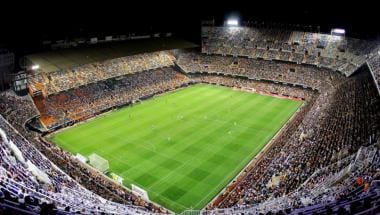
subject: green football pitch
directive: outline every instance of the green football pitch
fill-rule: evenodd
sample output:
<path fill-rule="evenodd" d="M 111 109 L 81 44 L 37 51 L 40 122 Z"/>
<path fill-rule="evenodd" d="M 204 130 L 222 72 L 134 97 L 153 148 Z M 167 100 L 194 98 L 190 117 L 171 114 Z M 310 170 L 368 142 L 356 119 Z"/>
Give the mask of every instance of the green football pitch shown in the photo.
<path fill-rule="evenodd" d="M 129 188 L 134 184 L 146 190 L 150 199 L 175 212 L 179 213 L 187 209 L 202 209 L 235 177 L 272 138 L 289 118 L 293 115 L 302 104 L 302 102 L 234 90 L 226 87 L 202 84 L 198 84 L 160 95 L 131 106 L 102 115 L 97 118 L 54 134 L 48 137 L 54 142 L 64 149 L 74 154 L 79 153 L 86 156 L 96 153 L 109 161 L 110 171 L 124 178 L 124 185 Z"/>

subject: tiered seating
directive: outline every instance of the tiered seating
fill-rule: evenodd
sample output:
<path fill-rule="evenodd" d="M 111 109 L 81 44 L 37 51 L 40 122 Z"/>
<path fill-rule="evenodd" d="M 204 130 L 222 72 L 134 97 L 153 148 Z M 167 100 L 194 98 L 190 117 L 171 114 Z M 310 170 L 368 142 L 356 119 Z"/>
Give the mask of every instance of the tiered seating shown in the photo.
<path fill-rule="evenodd" d="M 22 209 L 33 211 L 36 213 L 42 213 L 45 209 L 50 213 L 57 210 L 63 213 L 72 213 L 76 212 L 87 213 L 98 213 L 102 212 L 109 213 L 121 213 L 125 214 L 144 213 L 148 214 L 148 211 L 129 205 L 133 202 L 136 202 L 136 198 L 132 196 L 123 200 L 124 205 L 108 201 L 85 189 L 60 170 L 42 155 L 25 139 L 7 123 L 5 119 L 0 116 L 0 203 L 6 203 Z M 3 208 L 0 208 L 1 213 Z"/>
<path fill-rule="evenodd" d="M 355 154 L 324 168 L 320 169 L 314 173 L 300 189 L 290 194 L 269 200 L 259 204 L 242 206 L 223 209 L 218 209 L 205 212 L 204 214 L 263 214 L 267 213 L 274 214 L 356 214 L 360 212 L 363 214 L 376 214 L 380 209 L 379 198 L 380 200 L 380 173 L 378 169 L 380 166 L 380 150 L 373 147 L 363 147 Z M 366 161 L 366 167 L 360 166 L 362 161 Z"/>
<path fill-rule="evenodd" d="M 380 100 L 371 76 L 368 71 L 359 71 L 350 78 L 345 78 L 337 73 L 328 70 L 299 65 L 229 57 L 211 56 L 186 53 L 179 56 L 177 63 L 183 70 L 189 73 L 206 72 L 210 74 L 237 75 L 256 79 L 262 79 L 296 84 L 313 88 L 319 91 L 319 95 L 313 99 L 308 100 L 301 113 L 297 115 L 297 119 L 288 125 L 290 129 L 285 129 L 282 137 L 277 139 L 273 146 L 266 154 L 265 158 L 258 164 L 252 170 L 225 199 L 218 207 L 229 207 L 235 205 L 249 205 L 262 202 L 269 198 L 278 197 L 297 188 L 317 169 L 328 165 L 356 152 L 360 146 L 367 145 L 377 140 L 380 133 L 379 120 Z M 266 186 L 274 175 L 282 178 L 281 182 L 273 188 Z"/>
<path fill-rule="evenodd" d="M 219 75 L 215 74 L 189 74 L 189 76 L 193 82 L 199 83 L 203 83 L 216 84 L 226 86 L 233 88 L 239 88 L 243 90 L 253 91 L 258 93 L 271 95 L 273 96 L 288 97 L 292 99 L 296 99 L 307 100 L 311 98 L 315 93 L 314 91 L 308 90 L 301 88 L 268 82 L 264 82 L 246 79 L 234 78 Z"/>
<path fill-rule="evenodd" d="M 49 96 L 48 98 L 41 100 L 36 99 L 36 103 L 41 113 L 41 120 L 48 128 L 52 128 L 62 124 L 74 121 L 81 120 L 94 116 L 98 113 L 111 108 L 123 105 L 146 96 L 173 89 L 187 83 L 187 78 L 174 70 L 172 67 L 159 69 L 149 71 L 135 73 L 121 77 L 117 79 L 110 79 L 90 84 Z"/>
<path fill-rule="evenodd" d="M 203 27 L 202 32 L 202 53 L 213 54 L 239 56 L 246 56 L 252 58 L 263 58 L 268 60 L 277 59 L 299 63 L 321 66 L 339 71 L 348 76 L 352 74 L 358 67 L 364 63 L 368 56 L 375 47 L 376 43 L 356 39 L 341 37 L 325 34 L 295 31 L 291 32 L 285 29 L 258 28 L 240 27 L 231 28 L 227 27 Z M 334 64 L 337 59 L 341 61 L 339 64 Z"/>
<path fill-rule="evenodd" d="M 317 89 L 325 87 L 326 84 L 331 86 L 335 82 L 344 80 L 344 77 L 327 69 L 319 69 L 311 66 L 297 65 L 293 64 L 267 61 L 251 59 L 216 56 L 203 55 L 189 52 L 182 54 L 178 57 L 177 64 L 186 72 L 192 73 L 193 72 L 206 72 L 212 74 L 220 73 L 224 74 L 244 76 L 253 79 L 269 80 L 288 83 L 301 85 L 311 87 Z"/>
<path fill-rule="evenodd" d="M 178 72 L 172 66 L 173 58 L 165 52 L 133 56 L 82 66 L 70 71 L 64 71 L 37 76 L 33 81 L 45 83 L 47 98 L 36 97 L 34 101 L 40 112 L 42 121 L 50 128 L 85 119 L 112 108 L 193 82 L 202 82 L 225 85 L 234 88 L 302 100 L 304 104 L 293 118 L 282 129 L 272 141 L 270 145 L 225 191 L 204 213 L 209 214 L 234 214 L 278 212 L 295 213 L 348 213 L 362 211 L 367 208 L 372 212 L 377 210 L 380 191 L 374 182 L 380 178 L 380 154 L 378 149 L 380 130 L 380 95 L 373 81 L 373 75 L 378 83 L 379 58 L 375 55 L 367 61 L 372 73 L 363 66 L 348 78 L 327 68 L 338 69 L 344 72 L 356 70 L 357 66 L 366 59 L 365 55 L 372 50 L 369 44 L 363 45 L 360 41 L 352 40 L 335 41 L 333 36 L 301 32 L 293 32 L 268 29 L 231 28 L 227 34 L 224 28 L 203 28 L 203 34 L 212 35 L 203 41 L 203 51 L 224 55 L 243 55 L 254 58 L 279 59 L 300 63 L 317 64 L 326 68 L 319 68 L 309 65 L 217 55 L 206 55 L 189 52 L 179 53 L 176 63 L 186 74 Z M 38 113 L 29 98 L 20 98 L 7 92 L 1 97 L 0 112 L 9 122 L 0 116 L 0 214 L 4 207 L 23 209 L 38 213 L 45 211 L 60 213 L 66 212 L 140 214 L 165 211 L 131 194 L 125 189 L 77 160 L 71 155 L 24 128 L 24 123 Z M 347 51 L 343 54 L 339 53 L 341 48 Z M 20 135 L 9 123 L 14 124 Z M 141 206 L 146 209 L 138 208 L 131 205 Z M 359 52 L 355 47 L 362 47 Z"/>
<path fill-rule="evenodd" d="M 374 79 L 377 85 L 378 89 L 379 89 L 380 89 L 380 59 L 380 54 L 375 54 L 374 56 L 367 61 L 368 66 L 369 66 L 374 77 Z M 379 90 L 379 94 L 380 92 L 380 90 Z"/>
<path fill-rule="evenodd" d="M 14 122 L 15 127 L 20 131 L 24 131 L 24 125 L 26 122 L 34 117 L 40 115 L 33 103 L 33 100 L 28 96 L 21 97 L 16 95 L 14 92 L 9 90 L 4 92 L 0 93 L 0 113 L 9 121 Z"/>
<path fill-rule="evenodd" d="M 161 51 L 163 52 L 156 52 L 129 56 L 86 65 L 80 66 L 76 68 L 45 74 L 39 74 L 32 78 L 29 82 L 31 86 L 31 91 L 41 88 L 40 85 L 44 85 L 43 92 L 48 95 L 84 85 L 111 78 L 157 68 L 166 67 L 173 65 L 174 57 L 167 52 Z"/>

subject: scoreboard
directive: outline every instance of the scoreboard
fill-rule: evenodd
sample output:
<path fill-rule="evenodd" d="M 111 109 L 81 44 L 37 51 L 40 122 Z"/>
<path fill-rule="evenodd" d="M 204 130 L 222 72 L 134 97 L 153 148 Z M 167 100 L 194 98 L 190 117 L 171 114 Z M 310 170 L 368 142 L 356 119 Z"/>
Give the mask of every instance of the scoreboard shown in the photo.
<path fill-rule="evenodd" d="M 17 95 L 23 96 L 27 94 L 27 77 L 25 73 L 26 72 L 20 72 L 14 76 L 13 83 L 13 89 Z"/>

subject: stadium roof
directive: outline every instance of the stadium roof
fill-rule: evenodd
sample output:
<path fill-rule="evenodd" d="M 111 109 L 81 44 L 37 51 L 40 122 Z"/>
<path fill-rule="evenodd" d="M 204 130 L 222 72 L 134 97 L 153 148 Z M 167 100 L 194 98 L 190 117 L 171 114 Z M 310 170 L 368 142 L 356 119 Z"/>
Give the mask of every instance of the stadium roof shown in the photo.
<path fill-rule="evenodd" d="M 155 38 L 153 39 L 130 40 L 126 41 L 103 43 L 92 45 L 90 45 L 74 48 L 63 49 L 39 53 L 25 56 L 26 60 L 29 65 L 39 65 L 41 72 L 52 72 L 66 69 L 94 62 L 117 58 L 125 56 L 154 51 L 178 49 L 194 48 L 198 45 L 184 40 L 171 38 Z"/>

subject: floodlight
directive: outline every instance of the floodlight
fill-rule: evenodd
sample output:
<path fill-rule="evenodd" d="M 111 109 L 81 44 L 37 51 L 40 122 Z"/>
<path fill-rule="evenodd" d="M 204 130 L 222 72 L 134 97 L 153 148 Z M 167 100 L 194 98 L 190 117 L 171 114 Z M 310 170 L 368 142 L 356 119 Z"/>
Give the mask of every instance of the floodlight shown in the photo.
<path fill-rule="evenodd" d="M 40 66 L 38 65 L 35 65 L 31 66 L 32 71 L 33 70 L 36 70 L 40 68 Z"/>
<path fill-rule="evenodd" d="M 227 21 L 227 26 L 235 27 L 239 25 L 239 23 L 237 19 L 230 19 L 228 20 Z"/>
<path fill-rule="evenodd" d="M 344 36 L 346 32 L 345 31 L 344 29 L 336 28 L 332 29 L 331 30 L 331 35 L 342 36 Z"/>
<path fill-rule="evenodd" d="M 343 29 L 333 29 L 331 30 L 335 33 L 344 34 L 345 32 L 345 30 Z"/>

